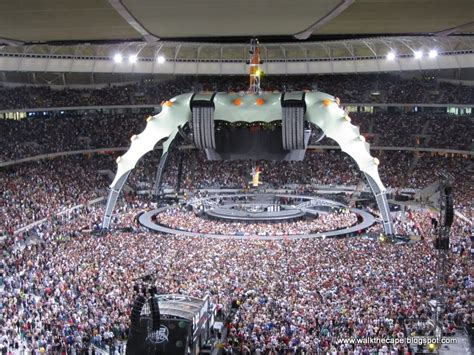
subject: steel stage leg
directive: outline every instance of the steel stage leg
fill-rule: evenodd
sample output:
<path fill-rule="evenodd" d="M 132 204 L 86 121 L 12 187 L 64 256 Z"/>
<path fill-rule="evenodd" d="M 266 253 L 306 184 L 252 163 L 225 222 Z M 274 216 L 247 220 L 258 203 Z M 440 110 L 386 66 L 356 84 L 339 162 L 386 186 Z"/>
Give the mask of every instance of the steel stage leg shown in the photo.
<path fill-rule="evenodd" d="M 379 187 L 369 175 L 364 173 L 366 177 L 370 187 L 375 197 L 377 205 L 381 214 L 382 218 L 383 226 L 385 234 L 389 235 L 393 235 L 394 233 L 389 207 L 385 191 L 381 191 Z"/>
<path fill-rule="evenodd" d="M 106 206 L 102 225 L 102 229 L 109 229 L 114 208 L 121 190 L 127 179 L 131 171 L 129 171 L 120 178 L 117 182 L 114 187 L 110 188 Z"/>
<path fill-rule="evenodd" d="M 160 195 L 161 191 L 162 181 L 163 172 L 167 161 L 168 153 L 169 152 L 165 152 L 161 157 L 159 163 L 156 174 L 155 182 L 154 187 L 154 194 L 156 197 Z"/>

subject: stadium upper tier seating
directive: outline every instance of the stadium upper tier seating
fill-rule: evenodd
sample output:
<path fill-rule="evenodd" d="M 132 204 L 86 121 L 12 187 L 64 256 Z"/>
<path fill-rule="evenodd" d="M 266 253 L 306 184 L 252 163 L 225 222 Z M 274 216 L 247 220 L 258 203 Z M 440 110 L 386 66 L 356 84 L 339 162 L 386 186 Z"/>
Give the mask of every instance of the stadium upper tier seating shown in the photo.
<path fill-rule="evenodd" d="M 203 76 L 197 77 L 181 76 L 173 80 L 161 82 L 146 82 L 121 86 L 109 86 L 98 89 L 53 89 L 49 86 L 37 87 L 26 87 L 0 88 L 0 110 L 13 109 L 84 106 L 158 104 L 162 101 L 188 91 L 237 91 L 248 90 L 248 76 Z M 262 89 L 272 91 L 312 90 L 316 89 L 339 97 L 343 103 L 434 103 L 457 104 L 474 104 L 474 87 L 437 81 L 432 79 L 402 79 L 398 76 L 386 74 L 360 75 L 333 75 L 319 76 L 315 75 L 297 76 L 270 76 L 262 78 Z"/>
<path fill-rule="evenodd" d="M 128 147 L 130 143 L 130 137 L 144 129 L 146 123 L 145 118 L 146 114 L 108 114 L 98 113 L 83 115 L 67 113 L 53 116 L 28 117 L 22 120 L 0 120 L 0 161 L 8 161 L 48 153 L 97 148 Z M 470 150 L 472 146 L 472 138 L 474 134 L 473 118 L 469 116 L 457 116 L 445 114 L 417 113 L 406 114 L 378 112 L 373 114 L 367 113 L 351 113 L 353 123 L 361 127 L 361 131 L 372 145 L 386 147 L 401 147 L 438 148 L 462 150 Z M 325 145 L 337 145 L 334 141 L 325 138 L 320 144 Z M 312 139 L 309 144 L 314 144 L 316 139 Z"/>

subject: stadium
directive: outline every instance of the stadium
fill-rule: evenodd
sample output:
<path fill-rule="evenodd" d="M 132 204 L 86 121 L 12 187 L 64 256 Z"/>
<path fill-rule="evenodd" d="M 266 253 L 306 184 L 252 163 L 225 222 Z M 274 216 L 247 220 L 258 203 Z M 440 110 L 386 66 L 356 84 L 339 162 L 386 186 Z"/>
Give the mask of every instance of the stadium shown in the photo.
<path fill-rule="evenodd" d="M 42 1 L 0 2 L 0 337 L 0 354 L 214 354 L 272 355 L 281 354 L 472 354 L 474 349 L 473 268 L 474 29 L 472 1 L 329 0 L 185 1 L 116 0 Z"/>

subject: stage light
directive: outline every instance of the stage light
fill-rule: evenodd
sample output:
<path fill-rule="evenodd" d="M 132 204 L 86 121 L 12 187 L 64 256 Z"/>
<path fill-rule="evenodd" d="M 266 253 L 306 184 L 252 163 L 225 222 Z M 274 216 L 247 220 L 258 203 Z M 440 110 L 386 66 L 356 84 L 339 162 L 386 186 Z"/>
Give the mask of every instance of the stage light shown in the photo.
<path fill-rule="evenodd" d="M 429 58 L 433 59 L 437 57 L 438 55 L 438 51 L 434 49 L 433 49 L 429 51 L 429 55 L 428 53 Z"/>
<path fill-rule="evenodd" d="M 256 102 L 258 106 L 259 105 L 260 106 L 264 104 L 265 102 L 263 98 L 258 98 Z"/>
<path fill-rule="evenodd" d="M 392 50 L 391 52 L 390 52 L 386 55 L 386 59 L 390 61 L 393 61 L 395 59 L 396 55 Z"/>
<path fill-rule="evenodd" d="M 323 101 L 323 105 L 327 107 L 328 106 L 331 104 L 331 100 L 329 99 L 324 99 Z"/>
<path fill-rule="evenodd" d="M 233 100 L 233 104 L 237 106 L 240 106 L 242 102 L 243 101 L 239 98 L 237 98 Z"/>
<path fill-rule="evenodd" d="M 122 55 L 120 53 L 116 53 L 118 54 L 115 54 L 113 58 L 116 63 L 121 63 L 123 59 Z"/>
<path fill-rule="evenodd" d="M 419 51 L 415 51 L 414 54 L 414 58 L 417 59 L 421 59 L 423 57 L 423 53 L 420 49 Z"/>
<path fill-rule="evenodd" d="M 132 63 L 132 64 L 137 62 L 137 55 L 130 55 L 129 58 L 129 62 Z"/>
<path fill-rule="evenodd" d="M 167 101 L 163 104 L 167 107 L 172 107 L 173 106 L 173 102 L 171 101 Z"/>
<path fill-rule="evenodd" d="M 164 56 L 161 55 L 157 57 L 157 61 L 160 65 L 161 64 L 165 63 L 166 60 Z"/>
<path fill-rule="evenodd" d="M 262 75 L 262 71 L 259 69 L 257 69 L 255 73 L 256 75 L 260 77 Z"/>

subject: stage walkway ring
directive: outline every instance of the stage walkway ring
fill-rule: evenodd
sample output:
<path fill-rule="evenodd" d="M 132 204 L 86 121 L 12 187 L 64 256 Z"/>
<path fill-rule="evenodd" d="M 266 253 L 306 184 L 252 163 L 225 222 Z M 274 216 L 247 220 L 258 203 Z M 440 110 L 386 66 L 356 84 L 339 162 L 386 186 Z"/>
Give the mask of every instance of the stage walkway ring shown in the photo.
<path fill-rule="evenodd" d="M 350 227 L 333 231 L 319 233 L 305 234 L 300 235 L 276 236 L 248 235 L 232 235 L 210 234 L 206 234 L 170 228 L 153 222 L 152 217 L 167 210 L 176 207 L 174 206 L 166 206 L 164 207 L 152 210 L 142 213 L 139 217 L 139 223 L 148 229 L 159 233 L 181 235 L 193 237 L 201 237 L 215 239 L 249 239 L 272 240 L 295 239 L 321 238 L 325 237 L 330 238 L 337 238 L 344 237 L 349 235 L 366 229 L 375 223 L 376 221 L 373 215 L 365 211 L 351 207 L 350 212 L 354 213 L 362 218 L 362 222 Z"/>

